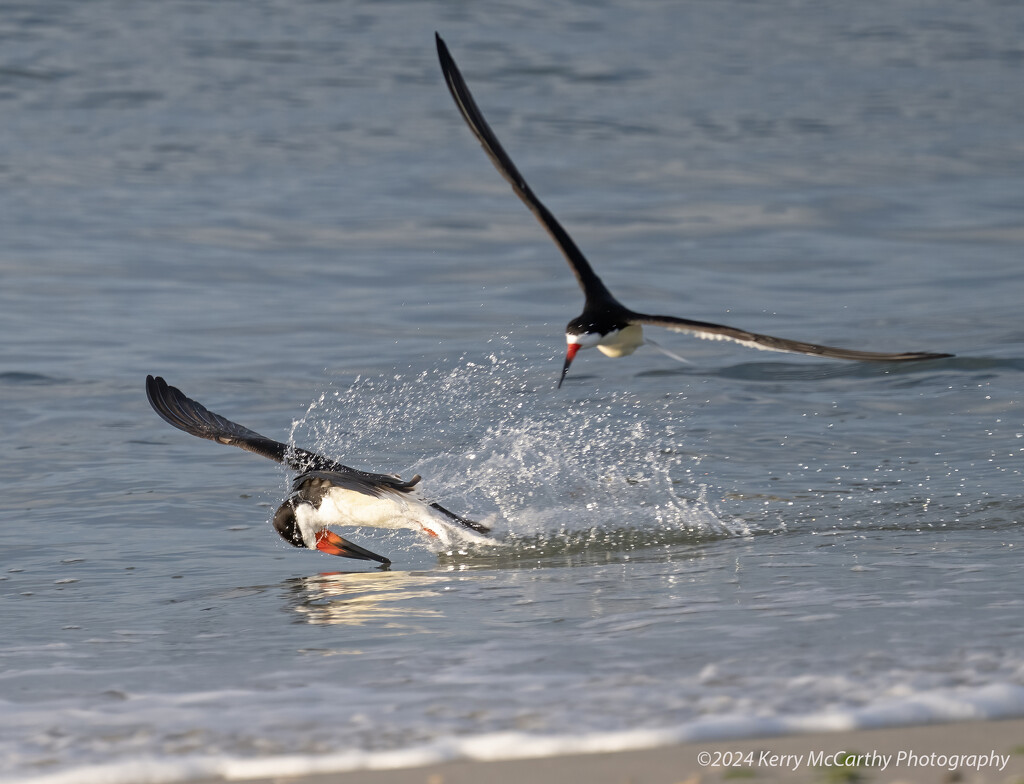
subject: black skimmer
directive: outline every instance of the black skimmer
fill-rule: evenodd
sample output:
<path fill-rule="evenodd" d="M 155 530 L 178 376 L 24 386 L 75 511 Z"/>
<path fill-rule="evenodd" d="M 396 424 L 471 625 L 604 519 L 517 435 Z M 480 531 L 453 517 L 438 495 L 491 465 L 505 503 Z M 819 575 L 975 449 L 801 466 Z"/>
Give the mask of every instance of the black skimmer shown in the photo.
<path fill-rule="evenodd" d="M 272 522 L 279 535 L 292 546 L 313 549 L 332 555 L 389 564 L 390 560 L 349 541 L 329 530 L 329 526 L 356 526 L 411 529 L 422 532 L 446 546 L 458 541 L 482 541 L 489 527 L 460 517 L 438 504 L 420 499 L 416 487 L 421 478 L 418 474 L 405 482 L 396 476 L 366 472 L 351 468 L 317 454 L 270 439 L 210 411 L 158 377 L 146 376 L 146 391 L 150 404 L 160 417 L 173 426 L 195 436 L 244 449 L 274 460 L 300 472 L 293 482 L 291 493 L 276 511 Z"/>
<path fill-rule="evenodd" d="M 838 348 L 775 337 L 717 324 L 675 317 L 643 314 L 625 307 L 609 291 L 565 229 L 533 192 L 494 134 L 477 105 L 444 41 L 436 34 L 437 51 L 446 83 L 461 114 L 497 169 L 546 230 L 567 260 L 584 293 L 585 301 L 583 312 L 568 323 L 566 330 L 567 352 L 558 387 L 562 384 L 572 361 L 580 349 L 596 347 L 607 356 L 618 357 L 631 354 L 641 345 L 646 343 L 677 359 L 686 361 L 643 337 L 642 325 L 656 326 L 706 339 L 732 341 L 755 349 L 816 355 L 830 358 L 861 361 L 899 362 L 945 358 L 952 354 L 919 352 L 888 353 Z"/>

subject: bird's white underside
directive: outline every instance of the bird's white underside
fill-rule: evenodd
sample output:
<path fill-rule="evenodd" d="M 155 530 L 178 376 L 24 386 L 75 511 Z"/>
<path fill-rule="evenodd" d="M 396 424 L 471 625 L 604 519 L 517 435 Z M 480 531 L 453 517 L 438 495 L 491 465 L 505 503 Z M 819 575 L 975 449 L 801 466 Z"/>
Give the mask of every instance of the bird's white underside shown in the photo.
<path fill-rule="evenodd" d="M 296 506 L 296 518 L 306 546 L 315 548 L 315 533 L 326 528 L 341 526 L 366 527 L 389 529 L 409 529 L 434 535 L 441 544 L 448 545 L 452 542 L 450 522 L 443 519 L 428 506 L 413 496 L 406 494 L 387 493 L 379 497 L 335 487 L 326 493 L 318 508 L 306 502 Z"/>
<path fill-rule="evenodd" d="M 453 522 L 411 493 L 385 492 L 381 498 L 354 491 L 333 487 L 326 493 L 318 509 L 308 502 L 296 505 L 296 520 L 305 545 L 314 550 L 316 546 L 316 533 L 326 528 L 365 527 L 394 530 L 408 529 L 424 534 L 426 539 L 435 546 L 444 547 L 474 542 L 493 543 L 492 539 Z"/>

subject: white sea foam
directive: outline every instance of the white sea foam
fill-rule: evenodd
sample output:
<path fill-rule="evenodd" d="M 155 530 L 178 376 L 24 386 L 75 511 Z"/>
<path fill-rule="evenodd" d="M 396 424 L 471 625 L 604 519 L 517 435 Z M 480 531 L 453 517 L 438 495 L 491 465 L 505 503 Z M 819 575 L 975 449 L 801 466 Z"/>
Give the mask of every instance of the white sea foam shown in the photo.
<path fill-rule="evenodd" d="M 0 778 L 1 784 L 175 784 L 198 779 L 222 779 L 226 781 L 345 772 L 357 770 L 387 770 L 416 767 L 453 760 L 492 761 L 537 758 L 574 754 L 651 749 L 686 742 L 716 741 L 820 731 L 836 731 L 984 719 L 1002 719 L 1024 716 L 1024 686 L 1006 683 L 974 688 L 943 689 L 881 700 L 861 708 L 847 711 L 826 711 L 800 715 L 717 716 L 664 728 L 568 734 L 538 734 L 510 732 L 444 737 L 412 747 L 383 751 L 350 751 L 335 753 L 240 758 L 231 755 L 142 757 L 109 764 L 72 767 L 40 775 L 23 774 L 15 778 Z"/>

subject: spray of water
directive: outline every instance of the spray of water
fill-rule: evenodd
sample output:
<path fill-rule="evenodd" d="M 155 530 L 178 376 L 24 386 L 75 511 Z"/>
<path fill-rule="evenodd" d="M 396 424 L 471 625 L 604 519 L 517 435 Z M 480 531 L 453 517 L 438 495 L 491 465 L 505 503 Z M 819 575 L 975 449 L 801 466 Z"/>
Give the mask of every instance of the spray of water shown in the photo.
<path fill-rule="evenodd" d="M 649 400 L 630 390 L 598 391 L 577 399 L 553 390 L 549 377 L 531 379 L 529 367 L 537 365 L 507 350 L 474 360 L 463 356 L 449 365 L 388 376 L 362 377 L 327 387 L 293 426 L 292 438 L 357 467 L 424 475 L 423 493 L 456 511 L 493 526 L 496 536 L 509 546 L 561 550 L 599 547 L 635 549 L 746 533 L 742 526 L 720 520 L 705 497 L 706 489 L 696 478 L 700 455 L 683 449 L 685 430 L 676 399 Z"/>

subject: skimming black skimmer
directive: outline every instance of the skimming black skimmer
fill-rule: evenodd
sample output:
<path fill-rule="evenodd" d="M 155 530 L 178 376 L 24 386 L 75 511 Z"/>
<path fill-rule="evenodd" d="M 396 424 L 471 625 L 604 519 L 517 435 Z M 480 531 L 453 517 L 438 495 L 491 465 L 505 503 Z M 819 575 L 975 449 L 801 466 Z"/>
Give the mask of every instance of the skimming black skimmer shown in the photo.
<path fill-rule="evenodd" d="M 291 493 L 274 514 L 273 524 L 280 536 L 293 546 L 314 549 L 331 555 L 390 564 L 390 560 L 351 542 L 329 530 L 329 526 L 358 526 L 388 528 L 407 528 L 422 532 L 446 545 L 459 541 L 481 541 L 489 529 L 484 525 L 462 518 L 439 505 L 419 499 L 416 487 L 421 478 L 418 474 L 406 482 L 393 475 L 370 473 L 351 468 L 314 453 L 272 440 L 210 411 L 158 377 L 147 376 L 146 389 L 149 402 L 160 417 L 173 426 L 195 436 L 244 449 L 274 460 L 300 472 L 293 482 Z"/>
<path fill-rule="evenodd" d="M 644 342 L 676 358 L 680 359 L 643 336 L 642 325 L 657 326 L 707 339 L 732 341 L 755 349 L 807 354 L 847 360 L 895 362 L 934 359 L 953 356 L 949 354 L 919 352 L 887 353 L 838 348 L 779 338 L 727 326 L 669 316 L 648 315 L 628 309 L 611 294 L 567 232 L 534 193 L 503 148 L 478 107 L 444 41 L 436 34 L 437 52 L 447 85 L 461 114 L 497 169 L 550 235 L 567 260 L 585 295 L 584 311 L 566 327 L 567 354 L 558 386 L 562 384 L 572 361 L 580 349 L 596 347 L 607 356 L 616 357 L 632 354 Z"/>

